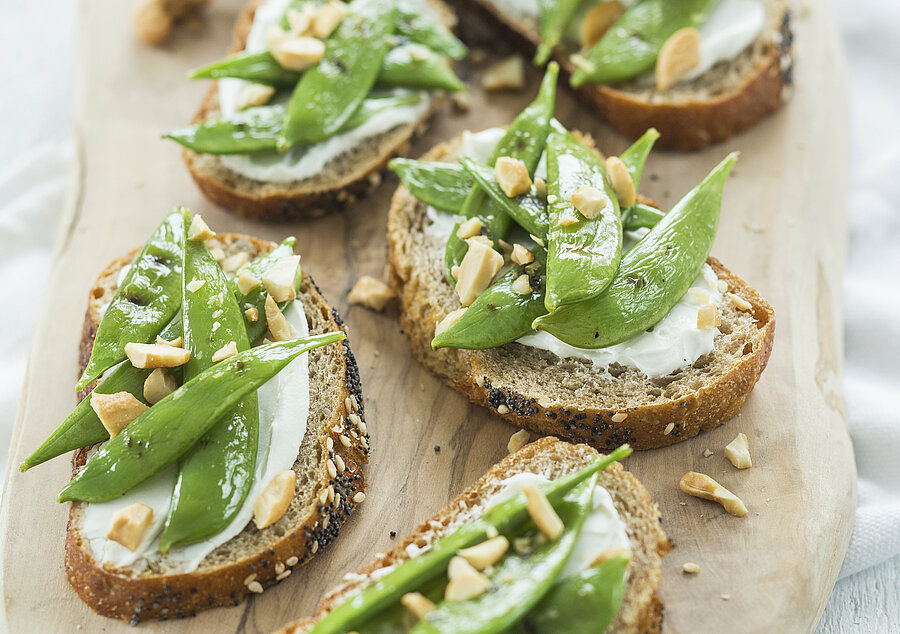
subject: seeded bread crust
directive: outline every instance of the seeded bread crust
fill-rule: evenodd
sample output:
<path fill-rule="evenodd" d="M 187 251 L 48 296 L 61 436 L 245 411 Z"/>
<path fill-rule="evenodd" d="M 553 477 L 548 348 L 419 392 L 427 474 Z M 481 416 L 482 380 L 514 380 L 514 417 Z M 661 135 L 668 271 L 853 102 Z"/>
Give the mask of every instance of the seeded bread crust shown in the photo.
<path fill-rule="evenodd" d="M 444 99 L 435 95 L 430 109 L 415 123 L 399 125 L 384 133 L 368 140 L 351 151 L 330 161 L 320 174 L 301 180 L 284 183 L 269 183 L 249 178 L 228 169 L 217 155 L 199 154 L 184 147 L 182 156 L 196 184 L 207 198 L 241 216 L 260 220 L 280 221 L 319 216 L 338 210 L 364 196 L 379 185 L 388 161 L 393 157 L 407 152 L 412 138 L 424 131 L 427 121 L 442 105 Z M 258 2 L 253 2 L 242 11 L 235 25 L 231 54 L 244 49 Z M 219 116 L 218 81 L 212 81 L 203 101 L 193 120 L 195 124 Z M 455 15 L 438 0 L 430 0 L 449 27 L 455 25 Z"/>
<path fill-rule="evenodd" d="M 676 86 L 664 93 L 633 81 L 618 83 L 613 86 L 588 84 L 575 91 L 581 100 L 598 111 L 613 129 L 630 138 L 636 138 L 652 126 L 661 133 L 657 147 L 693 151 L 723 141 L 735 134 L 752 126 L 779 107 L 789 96 L 793 70 L 791 17 L 784 0 L 765 0 L 767 15 L 763 32 L 757 40 L 734 60 L 720 63 L 696 79 Z M 503 13 L 487 0 L 453 0 L 460 9 L 473 11 L 499 25 L 528 55 L 532 55 L 540 40 L 537 22 Z M 565 75 L 570 75 L 576 70 L 569 57 L 576 49 L 553 53 Z"/>
<path fill-rule="evenodd" d="M 401 323 L 417 360 L 456 389 L 510 423 L 543 435 L 554 435 L 571 442 L 587 443 L 606 452 L 626 442 L 638 450 L 667 446 L 719 426 L 736 415 L 759 378 L 769 359 L 774 338 L 775 312 L 757 292 L 712 257 L 707 261 L 730 292 L 750 303 L 750 311 L 740 311 L 728 300 L 720 310 L 722 321 L 712 351 L 687 368 L 655 380 L 632 368 L 614 365 L 608 370 L 594 368 L 588 360 L 562 359 L 549 352 L 513 343 L 487 350 L 431 349 L 435 326 L 449 313 L 461 307 L 457 295 L 443 275 L 444 239 L 426 234 L 426 208 L 401 185 L 393 195 L 388 224 L 391 281 L 399 300 Z M 434 147 L 422 160 L 449 161 L 457 157 L 462 137 Z"/>
<path fill-rule="evenodd" d="M 95 561 L 89 541 L 82 536 L 83 504 L 72 503 L 67 527 L 65 567 L 68 580 L 81 599 L 100 615 L 123 619 L 133 624 L 150 619 L 182 618 L 211 607 L 237 604 L 251 592 L 247 585 L 256 580 L 264 589 L 278 583 L 335 539 L 340 528 L 358 506 L 353 497 L 367 489 L 362 468 L 368 461 L 369 438 L 349 416 L 356 415 L 364 422 L 364 408 L 357 366 L 347 340 L 309 352 L 311 393 L 307 432 L 293 468 L 298 477 L 297 489 L 288 511 L 278 522 L 260 531 L 251 521 L 241 533 L 209 554 L 196 571 L 182 574 L 176 569 L 153 569 L 139 572 L 126 568 L 103 567 Z M 100 275 L 89 296 L 80 351 L 82 369 L 86 366 L 100 318 L 99 308 L 113 297 L 119 270 L 135 258 L 136 250 L 113 261 Z M 305 308 L 311 335 L 344 328 L 340 316 L 323 298 L 311 277 L 304 272 L 299 297 Z M 217 244 L 229 255 L 245 250 L 254 258 L 271 250 L 275 244 L 240 234 L 220 234 L 206 244 Z M 334 478 L 330 477 L 329 466 L 339 455 L 346 468 Z M 78 450 L 73 457 L 73 473 L 85 463 L 87 450 Z M 334 486 L 334 500 L 319 501 Z M 329 452 L 325 443 L 331 437 L 334 451 Z M 350 439 L 350 448 L 344 445 L 340 437 Z M 88 395 L 92 385 L 80 397 Z"/>
<path fill-rule="evenodd" d="M 459 528 L 464 523 L 483 514 L 492 495 L 498 491 L 503 480 L 517 473 L 528 472 L 538 473 L 552 480 L 578 470 L 598 455 L 596 450 L 583 444 L 573 445 L 551 438 L 542 438 L 526 446 L 498 463 L 477 482 L 458 496 L 430 520 L 425 522 L 387 554 L 382 554 L 358 573 L 346 575 L 341 583 L 326 594 L 317 610 L 316 619 L 302 619 L 280 629 L 280 634 L 296 634 L 309 631 L 315 623 L 354 592 L 369 584 L 374 570 L 401 563 L 409 557 L 406 549 L 410 544 L 422 549 Z M 661 579 L 661 559 L 672 548 L 661 526 L 659 510 L 642 484 L 619 464 L 615 463 L 601 472 L 598 481 L 610 494 L 620 517 L 625 525 L 633 556 L 627 579 L 625 598 L 616 620 L 607 631 L 618 633 L 659 632 L 662 620 L 662 604 L 656 592 Z"/>

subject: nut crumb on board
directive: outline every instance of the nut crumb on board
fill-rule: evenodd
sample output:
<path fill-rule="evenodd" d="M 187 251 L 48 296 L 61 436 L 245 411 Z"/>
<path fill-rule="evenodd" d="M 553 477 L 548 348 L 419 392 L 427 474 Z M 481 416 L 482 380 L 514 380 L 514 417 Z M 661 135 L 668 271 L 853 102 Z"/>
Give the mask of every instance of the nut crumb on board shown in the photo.
<path fill-rule="evenodd" d="M 530 439 L 530 434 L 526 429 L 522 429 L 511 435 L 507 445 L 507 449 L 509 453 L 514 453 L 520 449 L 528 443 Z"/>
<path fill-rule="evenodd" d="M 732 442 L 727 445 L 725 449 L 725 454 L 729 461 L 738 469 L 746 469 L 752 466 L 751 456 L 749 450 L 748 439 L 745 434 L 739 433 Z"/>
<path fill-rule="evenodd" d="M 349 293 L 348 298 L 351 303 L 361 305 L 377 311 L 382 311 L 390 300 L 395 296 L 393 290 L 385 283 L 370 276 L 361 276 Z"/>
<path fill-rule="evenodd" d="M 699 573 L 700 569 L 699 565 L 695 563 L 691 562 L 685 562 L 682 567 L 683 572 L 689 574 L 695 574 Z"/>
<path fill-rule="evenodd" d="M 521 90 L 525 85 L 525 64 L 523 58 L 517 55 L 514 55 L 489 66 L 485 71 L 481 79 L 482 87 L 487 91 Z"/>
<path fill-rule="evenodd" d="M 734 494 L 707 475 L 691 471 L 685 474 L 680 481 L 679 485 L 682 491 L 692 496 L 717 502 L 729 513 L 738 517 L 744 517 L 748 511 L 743 502 Z"/>

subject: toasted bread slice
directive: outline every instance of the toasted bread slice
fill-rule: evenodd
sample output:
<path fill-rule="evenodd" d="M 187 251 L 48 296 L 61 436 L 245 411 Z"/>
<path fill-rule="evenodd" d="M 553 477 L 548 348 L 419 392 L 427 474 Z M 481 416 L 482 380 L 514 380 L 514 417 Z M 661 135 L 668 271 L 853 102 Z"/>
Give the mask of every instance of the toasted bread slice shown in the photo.
<path fill-rule="evenodd" d="M 792 81 L 792 34 L 790 16 L 784 0 L 763 0 L 766 10 L 766 20 L 761 35 L 735 59 L 720 63 L 696 79 L 679 84 L 662 93 L 651 87 L 633 80 L 612 85 L 585 85 L 576 91 L 579 97 L 603 116 L 612 128 L 629 138 L 636 138 L 652 126 L 661 133 L 657 146 L 688 151 L 700 149 L 723 140 L 751 126 L 778 108 L 788 96 Z M 530 56 L 540 41 L 538 20 L 506 14 L 488 0 L 456 0 L 459 6 L 479 13 L 502 27 Z M 569 57 L 578 50 L 562 48 L 553 53 L 565 74 L 569 75 L 576 70 Z"/>
<path fill-rule="evenodd" d="M 319 216 L 339 209 L 368 193 L 381 183 L 381 174 L 390 158 L 406 152 L 413 136 L 423 131 L 427 121 L 442 104 L 443 99 L 435 97 L 430 108 L 417 122 L 399 125 L 384 133 L 370 138 L 349 152 L 329 161 L 319 174 L 305 179 L 284 183 L 269 183 L 249 178 L 230 170 L 216 155 L 200 154 L 188 149 L 182 149 L 182 156 L 195 182 L 205 196 L 214 202 L 244 217 L 274 221 Z M 231 54 L 244 50 L 258 2 L 252 2 L 240 15 L 235 26 Z M 197 123 L 219 116 L 218 81 L 213 81 L 193 121 Z M 429 0 L 447 25 L 455 26 L 456 16 L 438 0 Z"/>
<path fill-rule="evenodd" d="M 310 407 L 307 430 L 294 466 L 298 484 L 289 509 L 278 522 L 260 531 L 251 521 L 243 531 L 208 555 L 194 572 L 184 573 L 177 569 L 137 571 L 129 568 L 103 567 L 95 561 L 89 541 L 82 537 L 83 503 L 71 504 L 66 537 L 66 575 L 81 599 L 100 615 L 120 618 L 135 623 L 150 619 L 180 618 L 210 607 L 236 604 L 252 591 L 248 586 L 255 581 L 264 589 L 282 580 L 335 539 L 340 528 L 359 504 L 353 498 L 366 489 L 362 467 L 367 461 L 369 436 L 350 420 L 353 413 L 364 419 L 364 407 L 356 362 L 347 341 L 309 351 L 310 385 Z M 99 309 L 113 297 L 119 270 L 134 259 L 137 250 L 115 260 L 103 271 L 90 292 L 81 345 L 81 366 L 86 365 L 101 315 Z M 332 332 L 344 326 L 338 314 L 324 299 L 313 281 L 304 271 L 299 297 L 304 306 L 311 334 Z M 225 233 L 212 239 L 229 255 L 245 250 L 252 258 L 270 251 L 274 244 L 244 235 Z M 335 461 L 339 455 L 346 468 L 334 478 L 330 477 L 328 463 Z M 73 472 L 85 463 L 87 452 L 85 448 L 74 453 Z M 339 441 L 342 435 L 352 440 L 350 448 Z M 326 447 L 330 437 L 333 449 Z"/>
<path fill-rule="evenodd" d="M 551 434 L 570 441 L 587 443 L 604 452 L 626 443 L 639 450 L 669 445 L 716 427 L 736 415 L 766 366 L 774 338 L 775 315 L 773 309 L 756 291 L 712 258 L 707 261 L 732 293 L 750 303 L 750 310 L 740 311 L 730 302 L 720 309 L 722 323 L 712 351 L 688 367 L 662 378 L 652 379 L 633 368 L 622 366 L 596 370 L 589 361 L 559 358 L 553 353 L 515 343 L 487 350 L 431 349 L 435 326 L 449 313 L 461 307 L 457 295 L 443 274 L 444 240 L 426 234 L 426 206 L 420 203 L 401 185 L 392 198 L 388 227 L 391 279 L 399 300 L 401 323 L 410 341 L 413 354 L 426 367 L 477 403 L 513 424 L 541 434 Z M 434 147 L 422 160 L 453 161 L 458 155 L 461 137 Z"/>
<path fill-rule="evenodd" d="M 409 557 L 407 548 L 410 544 L 422 549 L 485 512 L 488 501 L 499 489 L 502 481 L 518 473 L 530 472 L 540 474 L 552 480 L 580 469 L 598 455 L 595 450 L 583 444 L 573 445 L 550 438 L 541 438 L 507 457 L 487 472 L 481 479 L 458 496 L 430 520 L 425 522 L 387 554 L 382 554 L 358 573 L 347 575 L 342 583 L 326 594 L 317 610 L 316 620 L 321 618 L 350 595 L 372 582 L 372 573 L 380 568 L 401 563 Z M 616 620 L 607 631 L 619 633 L 659 632 L 662 619 L 662 604 L 657 593 L 661 577 L 661 559 L 670 549 L 670 543 L 660 525 L 659 510 L 641 483 L 617 462 L 601 472 L 598 481 L 610 494 L 631 543 L 632 559 L 626 583 L 626 594 Z M 297 634 L 310 631 L 316 619 L 304 619 L 283 627 L 280 634 Z"/>

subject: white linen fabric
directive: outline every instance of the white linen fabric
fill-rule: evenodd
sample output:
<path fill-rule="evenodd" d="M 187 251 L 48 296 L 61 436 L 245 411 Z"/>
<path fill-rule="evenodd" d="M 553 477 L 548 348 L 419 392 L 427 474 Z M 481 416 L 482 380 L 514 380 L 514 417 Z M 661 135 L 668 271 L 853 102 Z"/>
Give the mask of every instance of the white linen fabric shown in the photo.
<path fill-rule="evenodd" d="M 831 0 L 845 41 L 851 90 L 852 148 L 849 211 L 849 251 L 845 283 L 845 387 L 847 408 L 859 473 L 859 503 L 851 544 L 835 591 L 818 628 L 823 633 L 854 631 L 879 632 L 895 631 L 900 621 L 900 593 L 897 589 L 900 558 L 900 417 L 895 404 L 900 401 L 900 193 L 900 121 L 897 107 L 900 97 L 900 4 L 878 0 Z M 0 287 L 15 294 L 24 305 L 40 305 L 43 294 L 72 154 L 69 136 L 76 3 L 61 3 L 48 13 L 44 4 L 12 0 L 0 4 L 0 76 L 5 84 L 0 97 L 0 147 L 4 152 L 0 159 Z M 33 320 L 21 311 L 5 311 L 0 340 L 0 469 L 5 467 L 9 438 L 24 374 Z M 796 73 L 831 71 L 807 66 L 800 59 Z M 803 2 L 808 10 L 820 10 L 821 4 Z M 39 24 L 42 38 L 32 37 Z"/>

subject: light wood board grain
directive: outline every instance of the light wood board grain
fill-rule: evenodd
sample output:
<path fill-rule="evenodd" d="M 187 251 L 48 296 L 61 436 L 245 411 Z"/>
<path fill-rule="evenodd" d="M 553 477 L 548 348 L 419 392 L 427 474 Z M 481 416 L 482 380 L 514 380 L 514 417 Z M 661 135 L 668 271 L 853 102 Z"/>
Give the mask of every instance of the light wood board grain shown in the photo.
<path fill-rule="evenodd" d="M 126 624 L 95 616 L 68 587 L 62 567 L 66 508 L 53 500 L 70 473 L 67 459 L 59 459 L 22 475 L 14 468 L 73 407 L 77 348 L 87 290 L 105 263 L 142 242 L 170 206 L 181 203 L 203 213 L 213 227 L 276 239 L 294 233 L 305 266 L 346 318 L 361 371 L 373 438 L 369 497 L 335 543 L 277 587 L 236 607 L 212 610 L 186 621 L 142 625 L 145 631 L 206 632 L 264 632 L 312 611 L 323 591 L 391 544 L 389 530 L 405 535 L 504 455 L 507 438 L 514 430 L 439 382 L 413 362 L 393 312 L 378 315 L 347 304 L 346 293 L 360 274 L 382 275 L 386 256 L 384 226 L 394 179 L 344 213 L 305 223 L 263 226 L 238 219 L 204 201 L 189 180 L 175 145 L 159 140 L 160 132 L 188 121 L 206 86 L 184 80 L 185 70 L 218 57 L 226 50 L 237 0 L 217 1 L 204 25 L 181 32 L 171 46 L 160 50 L 142 48 L 131 38 L 129 2 L 81 0 L 77 105 L 78 166 L 44 305 L 35 318 L 39 322 L 13 439 L 1 513 L 3 616 L 10 631 L 126 631 Z M 714 255 L 760 290 L 777 309 L 776 344 L 768 369 L 740 415 L 723 427 L 672 447 L 631 456 L 626 465 L 643 481 L 661 507 L 664 527 L 677 547 L 666 560 L 661 593 L 666 606 L 666 632 L 810 631 L 815 627 L 832 587 L 847 546 L 855 503 L 855 473 L 840 392 L 841 344 L 840 288 L 843 262 L 847 156 L 847 127 L 842 60 L 829 14 L 819 3 L 796 14 L 796 94 L 786 108 L 751 131 L 697 155 L 655 154 L 648 163 L 647 194 L 670 206 L 730 149 L 743 153 L 728 187 Z M 462 116 L 445 110 L 412 152 L 413 156 L 464 129 L 507 123 L 533 92 L 486 97 L 473 90 L 474 109 Z M 741 520 L 714 505 L 679 493 L 677 479 L 689 469 L 707 472 L 743 498 L 751 513 Z M 569 126 L 590 130 L 609 154 L 626 146 L 562 90 L 558 115 Z M 752 470 L 737 472 L 723 457 L 722 448 L 740 431 L 748 434 L 755 459 Z M 683 576 L 680 566 L 688 560 L 700 564 L 699 575 Z"/>

